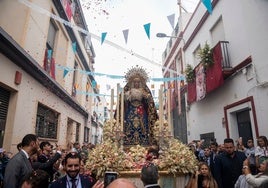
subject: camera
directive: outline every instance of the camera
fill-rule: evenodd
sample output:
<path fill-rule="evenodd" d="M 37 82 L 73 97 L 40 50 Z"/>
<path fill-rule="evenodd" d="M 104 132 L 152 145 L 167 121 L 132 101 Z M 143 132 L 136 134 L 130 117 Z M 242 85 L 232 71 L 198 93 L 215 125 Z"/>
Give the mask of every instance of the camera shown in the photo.
<path fill-rule="evenodd" d="M 107 171 L 106 173 L 105 171 L 104 180 L 104 187 L 106 188 L 110 183 L 116 179 L 117 179 L 118 175 L 118 173 L 116 172 Z"/>

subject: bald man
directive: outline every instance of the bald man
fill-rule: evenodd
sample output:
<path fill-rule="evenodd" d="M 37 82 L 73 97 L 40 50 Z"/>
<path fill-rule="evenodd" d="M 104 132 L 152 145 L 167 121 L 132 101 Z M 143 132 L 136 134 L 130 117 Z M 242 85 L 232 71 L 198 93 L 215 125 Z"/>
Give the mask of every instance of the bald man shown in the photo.
<path fill-rule="evenodd" d="M 132 182 L 127 179 L 121 178 L 119 178 L 115 180 L 110 183 L 107 187 L 108 188 L 137 188 Z"/>

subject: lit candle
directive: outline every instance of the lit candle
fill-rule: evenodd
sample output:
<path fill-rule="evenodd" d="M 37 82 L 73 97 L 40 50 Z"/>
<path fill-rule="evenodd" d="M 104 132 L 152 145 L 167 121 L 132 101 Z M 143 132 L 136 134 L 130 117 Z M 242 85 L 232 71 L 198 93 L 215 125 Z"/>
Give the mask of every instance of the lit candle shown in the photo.
<path fill-rule="evenodd" d="M 124 125 L 124 93 L 122 89 L 121 96 L 121 119 L 120 117 L 121 123 L 121 130 L 123 133 Z"/>
<path fill-rule="evenodd" d="M 110 120 L 112 121 L 114 119 L 113 115 L 113 111 L 114 97 L 114 89 L 111 89 L 111 97 L 110 104 L 111 102 L 110 107 Z"/>
<path fill-rule="evenodd" d="M 116 114 L 116 126 L 119 126 L 119 112 L 120 114 L 119 109 L 119 91 L 120 85 L 118 82 L 117 87 L 117 101 Z"/>

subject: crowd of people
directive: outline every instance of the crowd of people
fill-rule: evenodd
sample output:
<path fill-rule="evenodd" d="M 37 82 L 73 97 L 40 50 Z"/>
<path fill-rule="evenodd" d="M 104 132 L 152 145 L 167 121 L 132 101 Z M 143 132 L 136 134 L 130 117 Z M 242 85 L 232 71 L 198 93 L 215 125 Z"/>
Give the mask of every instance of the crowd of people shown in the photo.
<path fill-rule="evenodd" d="M 124 178 L 118 178 L 112 182 L 107 186 L 104 185 L 103 181 L 97 180 L 91 172 L 84 168 L 87 158 L 89 150 L 95 145 L 83 145 L 81 148 L 79 143 L 74 143 L 72 148 L 68 151 L 64 150 L 57 144 L 54 148 L 47 140 L 40 143 L 36 135 L 32 134 L 27 134 L 17 146 L 18 152 L 14 156 L 0 148 L 0 177 L 2 182 L 0 187 L 9 188 L 68 188 L 78 188 L 82 187 L 91 188 L 113 188 L 117 187 L 136 188 L 135 184 Z M 199 162 L 196 172 L 190 175 L 185 188 L 249 188 L 268 187 L 268 139 L 264 136 L 260 136 L 257 140 L 257 145 L 255 148 L 253 139 L 247 139 L 245 146 L 241 138 L 235 141 L 230 138 L 224 139 L 224 143 L 220 145 L 213 141 L 206 145 L 203 141 L 194 141 L 189 144 L 189 148 L 194 154 Z M 140 179 L 146 188 L 160 188 L 158 182 L 159 176 L 157 167 L 152 163 L 152 159 L 158 158 L 159 154 L 159 147 L 152 146 L 148 148 L 147 161 L 141 169 Z"/>
<path fill-rule="evenodd" d="M 80 143 L 74 143 L 72 147 L 68 152 L 57 145 L 55 147 L 47 141 L 43 141 L 39 143 L 39 140 L 37 136 L 33 134 L 27 134 L 17 146 L 18 152 L 13 156 L 9 156 L 0 149 L 1 155 L 0 154 L 1 174 L 1 183 L 0 187 L 9 188 L 83 188 L 81 187 L 90 188 L 101 188 L 130 187 L 128 188 L 136 187 L 134 183 L 124 178 L 119 178 L 115 180 L 107 186 L 105 186 L 103 181 L 97 180 L 91 172 L 84 168 L 88 156 L 88 152 L 95 146 L 90 144 L 80 147 Z M 157 184 L 159 176 L 157 167 L 149 161 L 143 167 L 141 171 L 141 180 L 145 186 L 159 188 L 158 184 Z M 148 156 L 152 151 L 148 150 Z"/>
<path fill-rule="evenodd" d="M 251 138 L 247 139 L 244 145 L 241 137 L 235 141 L 233 139 L 229 138 L 224 139 L 224 143 L 219 145 L 215 141 L 211 141 L 209 144 L 205 144 L 203 140 L 199 141 L 194 141 L 188 144 L 189 147 L 193 152 L 199 162 L 199 166 L 195 173 L 190 175 L 186 188 L 251 188 L 268 187 L 268 142 L 266 136 L 260 136 L 257 140 L 257 147 L 254 146 L 254 140 Z"/>
<path fill-rule="evenodd" d="M 23 137 L 22 142 L 17 145 L 18 153 L 13 156 L 9 156 L 5 153 L 1 153 L 1 187 L 8 188 L 34 188 L 63 187 L 77 188 L 87 186 L 85 187 L 101 188 L 103 184 L 102 182 L 96 180 L 88 174 L 83 168 L 83 164 L 85 163 L 89 149 L 93 149 L 94 145 L 88 145 L 81 148 L 79 143 L 74 143 L 73 148 L 69 151 L 64 150 L 58 145 L 54 148 L 47 140 L 40 143 L 36 135 L 32 134 L 28 134 Z M 72 184 L 68 182 L 74 179 L 77 181 L 72 182 Z"/>

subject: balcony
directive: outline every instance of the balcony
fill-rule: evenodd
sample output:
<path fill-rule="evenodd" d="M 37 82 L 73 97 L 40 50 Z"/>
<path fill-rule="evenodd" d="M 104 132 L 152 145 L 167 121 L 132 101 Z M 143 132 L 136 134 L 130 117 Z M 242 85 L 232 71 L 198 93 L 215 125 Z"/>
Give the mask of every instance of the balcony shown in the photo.
<path fill-rule="evenodd" d="M 229 42 L 227 41 L 219 41 L 213 48 L 212 50 L 213 54 L 213 59 L 214 63 L 213 65 L 206 68 L 202 68 L 204 69 L 204 73 L 202 75 L 202 71 L 198 71 L 198 75 L 196 70 L 201 70 L 202 65 L 201 62 L 194 69 L 194 73 L 197 78 L 195 78 L 193 82 L 188 83 L 187 86 L 188 102 L 191 103 L 197 100 L 200 100 L 204 98 L 209 93 L 215 90 L 223 85 L 226 78 L 229 77 L 233 70 L 230 63 L 229 59 L 228 46 Z M 199 83 L 199 87 L 205 87 L 204 91 L 206 92 L 201 96 L 203 97 L 197 96 L 196 84 L 196 80 L 202 81 Z"/>
<path fill-rule="evenodd" d="M 246 57 L 243 61 L 237 64 L 236 66 L 232 67 L 230 63 L 228 50 L 228 46 L 229 42 L 227 41 L 221 41 L 213 48 L 216 49 L 218 46 L 221 49 L 222 59 L 221 61 L 222 69 L 224 80 L 226 79 L 238 71 L 244 68 L 245 67 L 249 66 L 251 64 L 252 60 L 251 56 Z M 214 51 L 215 54 L 215 50 Z"/>

